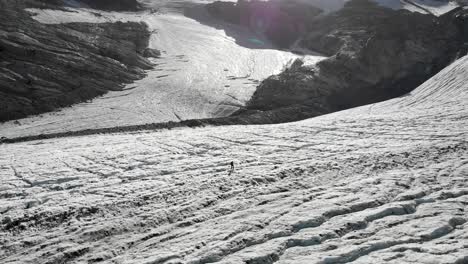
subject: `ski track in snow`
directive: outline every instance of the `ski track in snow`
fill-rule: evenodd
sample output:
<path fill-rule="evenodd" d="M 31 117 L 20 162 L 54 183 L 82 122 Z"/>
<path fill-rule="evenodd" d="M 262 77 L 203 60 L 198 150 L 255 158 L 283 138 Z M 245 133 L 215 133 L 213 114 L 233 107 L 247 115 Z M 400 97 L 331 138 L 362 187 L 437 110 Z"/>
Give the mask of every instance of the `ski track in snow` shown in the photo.
<path fill-rule="evenodd" d="M 0 243 L 0 263 L 81 263 L 102 261 L 106 263 L 415 263 L 466 263 L 468 259 L 468 132 L 468 55 L 450 66 L 408 95 L 388 101 L 298 122 L 278 125 L 236 126 L 126 133 L 65 138 L 0 145 L 0 212 L 1 216 Z M 228 177 L 229 164 L 233 160 L 236 164 L 235 172 Z"/>

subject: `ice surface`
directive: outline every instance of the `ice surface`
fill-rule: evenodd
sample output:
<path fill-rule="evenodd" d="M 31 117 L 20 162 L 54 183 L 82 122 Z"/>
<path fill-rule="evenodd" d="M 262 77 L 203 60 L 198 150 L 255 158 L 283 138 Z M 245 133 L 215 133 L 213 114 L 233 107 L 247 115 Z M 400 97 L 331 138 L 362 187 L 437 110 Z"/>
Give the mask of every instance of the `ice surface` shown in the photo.
<path fill-rule="evenodd" d="M 1 216 L 0 243 L 0 263 L 82 263 L 102 261 L 106 263 L 367 263 L 465 263 L 468 259 L 468 130 L 468 56 L 457 61 L 408 95 L 385 102 L 361 107 L 299 122 L 275 125 L 214 127 L 87 136 L 0 145 L 0 212 Z M 236 171 L 228 177 L 229 164 L 235 160 Z"/>

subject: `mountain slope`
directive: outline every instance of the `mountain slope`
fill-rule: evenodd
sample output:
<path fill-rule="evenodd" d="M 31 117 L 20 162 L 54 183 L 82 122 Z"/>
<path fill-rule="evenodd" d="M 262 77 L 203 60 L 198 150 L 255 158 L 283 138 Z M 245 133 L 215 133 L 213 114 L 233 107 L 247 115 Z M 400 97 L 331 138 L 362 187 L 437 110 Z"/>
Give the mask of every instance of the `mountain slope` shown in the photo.
<path fill-rule="evenodd" d="M 408 95 L 385 102 L 361 107 L 295 123 L 276 125 L 218 127 L 90 136 L 0 145 L 1 208 L 0 259 L 2 263 L 46 262 L 163 263 L 410 263 L 436 259 L 441 263 L 463 263 L 467 261 L 468 150 L 468 85 L 468 55 L 452 64 Z M 229 163 L 234 159 L 236 171 L 228 177 Z"/>
<path fill-rule="evenodd" d="M 125 84 L 131 83 L 145 75 L 144 71 L 152 68 L 153 64 L 144 57 L 157 55 L 155 51 L 148 52 L 147 46 L 151 35 L 146 24 L 133 22 L 121 23 L 72 23 L 64 25 L 46 25 L 38 22 L 31 18 L 31 14 L 24 10 L 28 6 L 41 5 L 39 1 L 16 1 L 4 0 L 0 5 L 0 122 L 17 119 L 50 111 L 88 100 L 111 91 L 121 90 Z"/>
<path fill-rule="evenodd" d="M 437 15 L 438 16 L 448 12 L 454 9 L 462 4 L 467 4 L 462 1 L 444 0 L 373 0 L 382 6 L 394 9 L 405 9 L 414 12 Z M 326 12 L 333 12 L 341 9 L 348 0 L 299 0 L 300 2 L 304 2 L 320 8 Z"/>
<path fill-rule="evenodd" d="M 270 116 L 272 112 L 286 112 L 290 115 L 278 115 L 276 122 L 300 119 L 293 114 L 305 112 L 310 117 L 389 99 L 406 94 L 435 74 L 464 52 L 467 41 L 465 31 L 468 25 L 465 11 L 460 9 L 453 13 L 439 18 L 430 15 L 416 14 L 383 8 L 369 1 L 350 1 L 343 9 L 324 17 L 316 19 L 307 29 L 300 44 L 310 50 L 316 50 L 330 57 L 315 64 L 303 66 L 299 60 L 280 74 L 268 78 L 261 82 L 244 110 L 237 112 L 242 116 L 253 112 L 258 115 Z"/>

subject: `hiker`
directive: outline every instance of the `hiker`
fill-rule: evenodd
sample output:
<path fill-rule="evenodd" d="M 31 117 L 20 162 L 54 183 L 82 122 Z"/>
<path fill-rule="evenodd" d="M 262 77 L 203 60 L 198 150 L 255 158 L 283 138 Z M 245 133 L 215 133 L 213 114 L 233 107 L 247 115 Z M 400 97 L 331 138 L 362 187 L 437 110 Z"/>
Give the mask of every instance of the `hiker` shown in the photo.
<path fill-rule="evenodd" d="M 234 161 L 231 161 L 230 166 L 231 166 L 229 172 L 228 176 L 230 176 L 234 171 Z"/>

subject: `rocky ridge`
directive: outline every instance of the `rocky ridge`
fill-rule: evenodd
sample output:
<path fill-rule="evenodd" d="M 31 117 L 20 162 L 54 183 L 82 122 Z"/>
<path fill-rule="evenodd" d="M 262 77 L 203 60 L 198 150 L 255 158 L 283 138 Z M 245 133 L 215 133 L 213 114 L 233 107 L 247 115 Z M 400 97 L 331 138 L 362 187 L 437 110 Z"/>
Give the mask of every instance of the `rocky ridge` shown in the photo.
<path fill-rule="evenodd" d="M 121 0 L 117 1 L 113 0 L 81 0 L 77 2 L 79 2 L 87 5 L 92 8 L 104 10 L 121 11 L 135 11 L 141 8 L 139 2 L 136 0 Z"/>
<path fill-rule="evenodd" d="M 301 37 L 300 46 L 330 56 L 314 66 L 304 66 L 301 61 L 297 61 L 279 75 L 272 76 L 263 81 L 245 108 L 234 114 L 244 119 L 264 120 L 265 123 L 272 123 L 291 121 L 302 119 L 401 96 L 409 92 L 434 75 L 458 57 L 466 53 L 466 31 L 468 27 L 467 10 L 459 8 L 440 17 L 401 10 L 394 10 L 379 6 L 374 2 L 366 0 L 354 0 L 349 2 L 338 12 L 316 17 L 307 23 Z"/>
<path fill-rule="evenodd" d="M 51 7 L 54 3 L 46 3 L 39 1 L 12 1 L 8 0 L 0 2 L 0 106 L 0 121 L 22 118 L 28 115 L 42 113 L 88 100 L 112 90 L 119 90 L 123 88 L 125 83 L 129 83 L 141 78 L 145 75 L 144 71 L 152 68 L 152 63 L 144 56 L 157 56 L 159 52 L 147 49 L 150 34 L 146 24 L 131 22 L 103 23 L 99 24 L 85 23 L 73 23 L 58 25 L 46 25 L 39 23 L 31 18 L 29 13 L 23 9 L 30 7 Z"/>
<path fill-rule="evenodd" d="M 268 38 L 280 48 L 287 48 L 297 40 L 301 35 L 305 33 L 305 25 L 312 23 L 316 17 L 322 13 L 322 10 L 306 3 L 294 0 L 286 1 L 249 1 L 227 2 L 217 1 L 206 5 L 208 12 L 215 17 L 226 21 L 230 23 L 241 25 L 247 27 L 256 32 L 264 34 Z"/>

